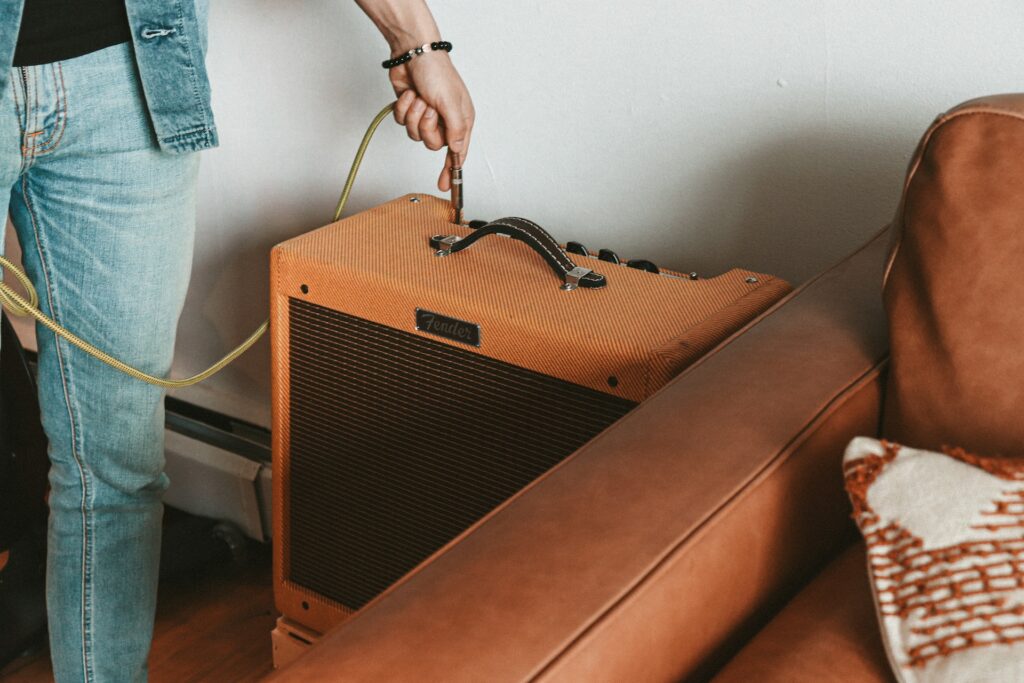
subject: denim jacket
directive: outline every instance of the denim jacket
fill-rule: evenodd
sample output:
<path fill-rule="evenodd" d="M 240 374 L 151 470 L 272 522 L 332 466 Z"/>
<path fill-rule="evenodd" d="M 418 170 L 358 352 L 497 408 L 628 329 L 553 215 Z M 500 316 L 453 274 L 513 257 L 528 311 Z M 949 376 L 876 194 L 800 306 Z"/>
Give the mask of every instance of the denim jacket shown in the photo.
<path fill-rule="evenodd" d="M 217 134 L 210 106 L 210 88 L 205 66 L 207 31 L 208 0 L 125 0 L 138 68 L 152 122 L 161 149 L 174 153 L 188 152 L 217 146 Z M 0 63 L 12 64 L 22 12 L 25 0 L 0 0 Z M 0 69 L 0 97 L 9 92 L 10 69 Z"/>

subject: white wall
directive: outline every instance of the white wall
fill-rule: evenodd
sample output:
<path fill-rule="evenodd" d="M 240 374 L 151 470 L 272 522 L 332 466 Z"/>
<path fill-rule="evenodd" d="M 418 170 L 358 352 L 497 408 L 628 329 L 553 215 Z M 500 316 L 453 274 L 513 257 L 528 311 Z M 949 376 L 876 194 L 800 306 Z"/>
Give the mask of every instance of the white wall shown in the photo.
<path fill-rule="evenodd" d="M 709 275 L 736 265 L 776 273 L 799 282 L 846 253 L 887 221 L 895 206 L 906 161 L 925 126 L 943 109 L 978 94 L 1019 90 L 1024 77 L 1023 10 L 1020 0 L 770 0 L 626 2 L 434 0 L 435 15 L 475 99 L 479 119 L 466 172 L 468 216 L 485 218 L 513 214 L 534 218 L 559 237 Z M 274 243 L 327 222 L 354 149 L 369 119 L 392 96 L 379 61 L 387 55 L 384 42 L 350 0 L 219 0 L 213 4 L 209 61 L 223 147 L 205 154 L 194 279 L 181 327 L 176 374 L 196 372 L 240 340 L 267 315 L 267 251 Z M 391 125 L 377 135 L 350 205 L 355 211 L 411 191 L 431 191 L 442 157 L 415 146 Z M 269 423 L 268 348 L 265 343 L 209 384 L 182 393 L 185 398 L 259 423 Z"/>

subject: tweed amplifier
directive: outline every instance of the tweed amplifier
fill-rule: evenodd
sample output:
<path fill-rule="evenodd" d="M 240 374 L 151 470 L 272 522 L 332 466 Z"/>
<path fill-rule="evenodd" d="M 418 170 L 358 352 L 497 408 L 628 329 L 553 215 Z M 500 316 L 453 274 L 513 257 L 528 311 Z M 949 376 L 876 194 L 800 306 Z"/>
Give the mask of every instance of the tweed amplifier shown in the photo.
<path fill-rule="evenodd" d="M 789 284 L 774 277 L 738 269 L 707 279 L 624 266 L 586 254 L 570 254 L 536 225 L 522 219 L 507 219 L 476 229 L 453 222 L 455 211 L 446 200 L 411 194 L 277 245 L 272 254 L 271 303 L 276 604 L 283 616 L 320 633 L 363 606 L 627 412 L 690 363 L 786 294 Z"/>

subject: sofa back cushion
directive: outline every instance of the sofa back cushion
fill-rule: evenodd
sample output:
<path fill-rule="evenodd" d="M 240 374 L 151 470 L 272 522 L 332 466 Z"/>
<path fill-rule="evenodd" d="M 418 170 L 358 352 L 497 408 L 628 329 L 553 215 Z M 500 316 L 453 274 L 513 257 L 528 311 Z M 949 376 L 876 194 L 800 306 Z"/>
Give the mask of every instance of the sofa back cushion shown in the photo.
<path fill-rule="evenodd" d="M 996 96 L 968 102 L 939 117 L 926 133 L 911 162 L 901 202 L 893 226 L 893 241 L 884 281 L 884 298 L 890 325 L 891 361 L 883 428 L 885 437 L 927 449 L 956 444 L 985 455 L 1024 455 L 1024 177 L 1024 94 Z"/>

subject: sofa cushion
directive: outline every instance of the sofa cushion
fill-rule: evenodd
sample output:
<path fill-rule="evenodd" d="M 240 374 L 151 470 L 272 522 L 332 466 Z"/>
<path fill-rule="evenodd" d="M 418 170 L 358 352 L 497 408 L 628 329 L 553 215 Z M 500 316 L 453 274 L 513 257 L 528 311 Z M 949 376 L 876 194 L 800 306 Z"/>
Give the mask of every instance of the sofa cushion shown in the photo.
<path fill-rule="evenodd" d="M 864 545 L 859 543 L 837 558 L 780 612 L 714 679 L 714 683 L 847 683 L 854 680 L 860 683 L 889 682 L 893 679 L 881 640 L 867 576 Z"/>
<path fill-rule="evenodd" d="M 932 449 L 951 443 L 985 455 L 1006 454 L 1024 442 L 1024 422 L 1019 416 L 1024 397 L 1024 354 L 1006 351 L 1019 348 L 1024 321 L 1024 279 L 1020 274 L 1020 256 L 1024 247 L 1024 94 L 987 98 L 963 104 L 938 119 L 926 133 L 910 165 L 905 192 L 893 224 L 895 241 L 886 275 L 884 292 L 891 332 L 892 361 L 885 405 L 884 435 L 899 442 Z"/>

